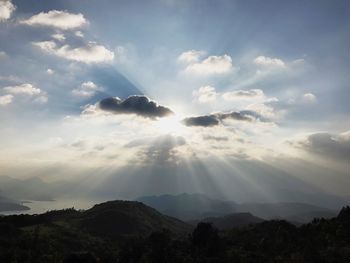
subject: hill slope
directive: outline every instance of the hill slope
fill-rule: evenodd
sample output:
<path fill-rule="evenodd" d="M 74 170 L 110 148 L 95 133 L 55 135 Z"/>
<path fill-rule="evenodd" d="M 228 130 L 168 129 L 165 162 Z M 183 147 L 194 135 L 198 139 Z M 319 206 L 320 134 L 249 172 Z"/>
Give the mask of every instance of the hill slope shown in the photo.
<path fill-rule="evenodd" d="M 127 236 L 133 235 L 144 236 L 148 235 L 153 232 L 167 229 L 174 233 L 182 234 L 190 231 L 191 227 L 187 224 L 177 219 L 159 213 L 158 211 L 139 202 L 129 201 L 110 201 L 96 205 L 92 208 L 82 213 L 78 220 L 79 221 L 79 225 L 85 228 L 91 233 L 113 237 L 126 235 Z"/>
<path fill-rule="evenodd" d="M 206 222 L 211 223 L 217 228 L 220 230 L 228 230 L 234 228 L 245 226 L 252 224 L 260 223 L 264 221 L 263 219 L 256 217 L 249 213 L 232 213 L 234 214 L 229 214 L 222 217 L 211 217 L 205 218 L 199 221 L 193 221 L 192 223 L 196 224 L 200 222 Z"/>

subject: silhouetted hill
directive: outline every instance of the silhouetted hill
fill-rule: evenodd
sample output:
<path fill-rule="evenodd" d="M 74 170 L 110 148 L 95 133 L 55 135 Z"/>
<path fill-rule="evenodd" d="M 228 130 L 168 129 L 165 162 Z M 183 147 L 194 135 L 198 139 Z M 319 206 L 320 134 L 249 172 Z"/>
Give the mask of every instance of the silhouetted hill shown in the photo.
<path fill-rule="evenodd" d="M 232 213 L 234 214 L 230 214 L 220 217 L 210 217 L 195 221 L 190 222 L 195 225 L 201 222 L 206 222 L 211 223 L 217 228 L 220 230 L 228 230 L 234 228 L 245 226 L 252 224 L 260 223 L 264 221 L 263 219 L 256 217 L 249 213 Z"/>
<path fill-rule="evenodd" d="M 111 201 L 96 205 L 92 208 L 82 213 L 79 220 L 80 225 L 85 228 L 90 232 L 95 234 L 115 237 L 125 235 L 131 235 L 146 236 L 153 232 L 167 229 L 174 233 L 187 233 L 192 229 L 189 225 L 177 219 L 164 215 L 140 202 L 128 201 Z"/>

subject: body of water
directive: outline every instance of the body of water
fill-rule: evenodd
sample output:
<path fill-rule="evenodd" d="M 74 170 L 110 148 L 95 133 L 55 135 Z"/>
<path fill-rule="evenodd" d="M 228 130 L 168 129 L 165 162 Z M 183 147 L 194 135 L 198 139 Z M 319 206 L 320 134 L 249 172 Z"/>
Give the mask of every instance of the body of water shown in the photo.
<path fill-rule="evenodd" d="M 88 209 L 92 207 L 94 205 L 108 200 L 95 200 L 79 199 L 81 200 L 74 199 L 70 199 L 66 198 L 68 199 L 62 199 L 51 201 L 33 201 L 23 202 L 23 205 L 29 207 L 30 209 L 31 210 L 17 211 L 12 211 L 0 212 L 1 215 L 25 214 L 39 214 L 44 213 L 51 210 L 57 210 L 69 208 L 82 209 Z"/>

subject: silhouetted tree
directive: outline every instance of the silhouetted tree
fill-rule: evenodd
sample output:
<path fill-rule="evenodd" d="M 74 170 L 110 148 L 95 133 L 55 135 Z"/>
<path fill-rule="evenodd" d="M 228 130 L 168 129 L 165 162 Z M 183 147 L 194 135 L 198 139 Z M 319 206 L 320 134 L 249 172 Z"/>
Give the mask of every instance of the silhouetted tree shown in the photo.
<path fill-rule="evenodd" d="M 197 262 L 217 262 L 222 254 L 222 243 L 218 233 L 218 230 L 214 227 L 213 227 L 212 223 L 206 223 L 202 222 L 197 225 L 191 236 L 192 252 L 194 257 Z M 205 257 L 208 259 L 204 261 Z"/>

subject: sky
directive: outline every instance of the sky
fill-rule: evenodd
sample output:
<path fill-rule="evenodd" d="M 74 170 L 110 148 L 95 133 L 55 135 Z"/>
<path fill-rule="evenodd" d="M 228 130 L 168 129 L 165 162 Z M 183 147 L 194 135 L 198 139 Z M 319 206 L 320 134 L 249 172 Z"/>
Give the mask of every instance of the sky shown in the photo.
<path fill-rule="evenodd" d="M 64 182 L 60 193 L 66 195 L 111 198 L 134 198 L 144 195 L 171 193 L 204 193 L 240 202 L 263 201 L 304 201 L 321 203 L 330 196 L 349 198 L 350 174 L 350 49 L 350 2 L 340 0 L 281 1 L 235 0 L 117 0 L 64 0 L 50 1 L 28 0 L 0 0 L 0 177 L 26 178 L 37 177 L 50 183 Z"/>

